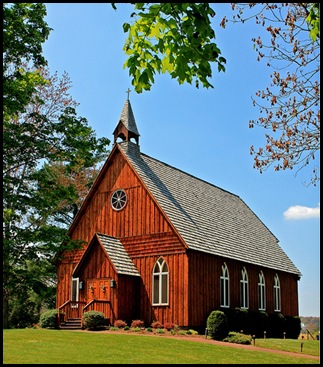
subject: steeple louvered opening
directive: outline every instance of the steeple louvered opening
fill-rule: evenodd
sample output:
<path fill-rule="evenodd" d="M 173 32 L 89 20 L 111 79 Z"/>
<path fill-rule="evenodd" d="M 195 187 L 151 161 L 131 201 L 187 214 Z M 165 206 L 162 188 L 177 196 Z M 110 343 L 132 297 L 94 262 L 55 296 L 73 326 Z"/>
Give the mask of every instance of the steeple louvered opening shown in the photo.
<path fill-rule="evenodd" d="M 117 140 L 120 139 L 123 141 L 131 141 L 133 138 L 137 145 L 139 145 L 139 137 L 140 135 L 137 128 L 134 116 L 131 105 L 129 99 L 127 99 L 124 106 L 117 126 L 113 133 L 114 137 L 114 143 L 117 143 Z"/>

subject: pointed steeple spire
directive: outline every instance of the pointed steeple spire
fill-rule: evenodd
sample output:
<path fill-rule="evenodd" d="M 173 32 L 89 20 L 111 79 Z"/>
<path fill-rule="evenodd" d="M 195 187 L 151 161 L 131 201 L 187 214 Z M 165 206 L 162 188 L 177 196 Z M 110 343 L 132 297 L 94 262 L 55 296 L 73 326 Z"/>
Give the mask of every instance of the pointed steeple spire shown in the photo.
<path fill-rule="evenodd" d="M 130 90 L 128 88 L 127 94 L 128 92 L 128 97 L 124 105 L 118 124 L 113 133 L 114 135 L 114 144 L 119 136 L 123 141 L 130 141 L 131 138 L 134 138 L 137 144 L 139 144 L 139 137 L 140 135 L 137 128 L 134 116 L 130 102 L 129 98 L 129 94 Z"/>

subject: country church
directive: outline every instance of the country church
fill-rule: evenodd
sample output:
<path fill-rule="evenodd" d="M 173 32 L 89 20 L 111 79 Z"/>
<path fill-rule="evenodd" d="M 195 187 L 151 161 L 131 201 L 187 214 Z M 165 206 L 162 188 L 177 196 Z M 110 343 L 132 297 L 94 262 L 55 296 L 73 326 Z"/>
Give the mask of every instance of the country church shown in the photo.
<path fill-rule="evenodd" d="M 147 328 L 154 321 L 195 328 L 205 327 L 207 318 L 211 311 L 238 307 L 251 310 L 263 310 L 269 314 L 279 312 L 286 316 L 298 316 L 298 283 L 301 273 L 279 245 L 278 240 L 241 198 L 234 194 L 149 156 L 140 151 L 139 134 L 130 102 L 128 97 L 125 103 L 119 120 L 114 131 L 114 144 L 110 153 L 69 229 L 68 235 L 73 239 L 85 241 L 82 249 L 63 252 L 58 262 L 57 307 L 65 316 L 65 320 L 81 318 L 84 312 L 95 310 L 103 312 L 108 323 L 112 325 L 117 320 L 125 320 L 129 326 L 132 320 L 142 320 Z"/>

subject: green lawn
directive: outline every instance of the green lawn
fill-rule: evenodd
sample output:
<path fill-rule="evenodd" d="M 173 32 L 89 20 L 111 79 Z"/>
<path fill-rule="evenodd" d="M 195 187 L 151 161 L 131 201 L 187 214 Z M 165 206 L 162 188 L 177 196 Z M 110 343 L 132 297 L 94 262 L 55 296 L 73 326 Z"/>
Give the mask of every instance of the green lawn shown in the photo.
<path fill-rule="evenodd" d="M 3 331 L 4 343 L 3 360 L 4 364 L 188 364 L 307 364 L 319 363 L 319 359 L 315 358 L 293 357 L 280 354 L 228 347 L 214 344 L 169 338 L 161 336 L 152 336 L 124 334 L 82 332 L 39 329 L 15 329 Z M 304 341 L 303 351 L 307 353 L 311 350 L 313 355 L 319 355 L 319 341 Z M 281 340 L 296 347 L 300 345 L 300 340 Z M 273 340 L 267 338 L 265 347 L 269 347 Z M 260 340 L 256 340 L 256 346 L 260 346 Z"/>

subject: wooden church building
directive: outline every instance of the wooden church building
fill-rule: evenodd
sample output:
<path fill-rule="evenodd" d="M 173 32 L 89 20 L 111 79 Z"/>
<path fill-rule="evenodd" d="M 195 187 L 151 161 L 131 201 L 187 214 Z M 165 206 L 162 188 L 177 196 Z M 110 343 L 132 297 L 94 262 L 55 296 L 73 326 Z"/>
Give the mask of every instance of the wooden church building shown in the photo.
<path fill-rule="evenodd" d="M 57 307 L 67 318 L 80 318 L 85 311 L 95 310 L 103 312 L 110 325 L 120 319 L 130 324 L 132 320 L 142 320 L 147 328 L 154 321 L 173 323 L 181 327 L 205 327 L 207 318 L 211 311 L 237 307 L 253 310 L 263 310 L 269 314 L 279 312 L 286 316 L 298 316 L 298 283 L 301 273 L 279 245 L 277 239 L 240 197 L 140 152 L 139 134 L 129 99 L 125 103 L 114 133 L 114 146 L 69 229 L 69 235 L 72 239 L 85 241 L 83 249 L 63 252 L 58 264 Z"/>

